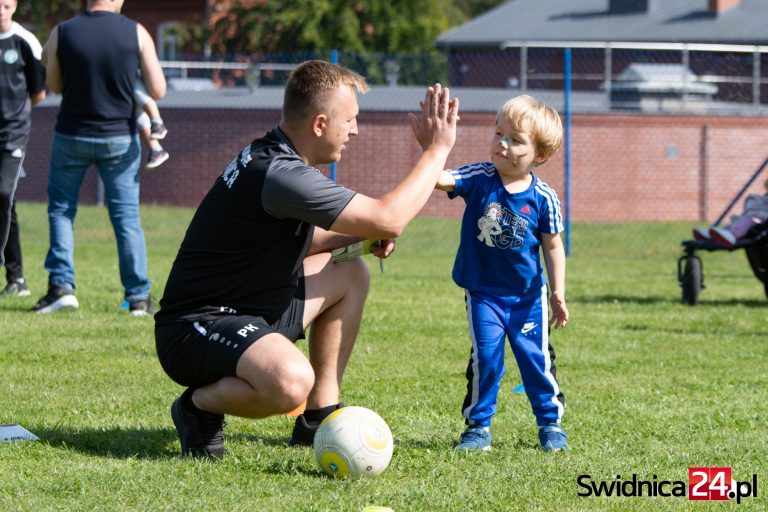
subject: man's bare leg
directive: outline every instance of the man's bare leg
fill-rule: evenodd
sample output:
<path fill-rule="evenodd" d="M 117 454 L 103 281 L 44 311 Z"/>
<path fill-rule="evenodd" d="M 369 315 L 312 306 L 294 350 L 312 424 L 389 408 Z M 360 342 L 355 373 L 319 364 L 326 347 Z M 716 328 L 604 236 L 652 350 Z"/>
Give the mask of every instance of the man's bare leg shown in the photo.
<path fill-rule="evenodd" d="M 304 264 L 306 295 L 304 318 L 305 327 L 311 324 L 311 331 L 309 337 L 309 357 L 315 376 L 315 384 L 307 399 L 307 409 L 315 409 L 338 404 L 342 379 L 360 328 L 364 306 L 369 287 L 369 277 L 367 268 L 362 260 L 357 259 L 334 265 L 328 252 L 306 258 Z"/>
<path fill-rule="evenodd" d="M 334 265 L 329 253 L 315 255 L 305 259 L 306 296 L 304 320 L 306 326 L 311 324 L 309 354 L 315 377 L 315 383 L 307 399 L 306 409 L 297 417 L 289 444 L 294 445 L 311 445 L 318 425 L 329 414 L 339 406 L 341 381 L 359 330 L 365 301 L 369 285 L 368 271 L 364 263 L 358 259 Z"/>
<path fill-rule="evenodd" d="M 309 362 L 292 341 L 276 333 L 265 336 L 248 348 L 238 361 L 236 377 L 226 377 L 210 385 L 196 389 L 191 397 L 194 405 L 207 412 L 257 418 L 291 411 L 306 401 L 308 410 L 338 404 L 341 381 L 359 330 L 368 289 L 368 274 L 366 265 L 358 259 L 340 264 L 332 264 L 329 252 L 307 257 L 304 264 L 305 280 L 305 305 L 303 321 L 305 328 L 311 324 L 309 340 Z"/>
<path fill-rule="evenodd" d="M 249 347 L 239 359 L 235 377 L 226 377 L 210 385 L 196 389 L 192 396 L 193 403 L 201 410 L 218 414 L 225 414 L 251 418 L 260 418 L 293 410 L 304 402 L 314 382 L 312 368 L 303 353 L 290 341 L 280 334 L 274 333 L 265 336 Z"/>

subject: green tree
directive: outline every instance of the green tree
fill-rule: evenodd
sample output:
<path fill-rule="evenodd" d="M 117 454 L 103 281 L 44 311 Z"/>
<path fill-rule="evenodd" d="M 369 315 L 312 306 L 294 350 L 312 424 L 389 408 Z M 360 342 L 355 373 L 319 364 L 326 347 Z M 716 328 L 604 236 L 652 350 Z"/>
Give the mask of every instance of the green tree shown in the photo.
<path fill-rule="evenodd" d="M 436 37 L 458 21 L 464 21 L 464 15 L 447 0 L 236 0 L 231 3 L 215 0 L 213 10 L 225 13 L 213 23 L 209 40 L 214 54 L 244 54 L 256 59 L 290 61 L 290 59 L 327 58 L 330 50 L 336 49 L 342 52 L 341 62 L 364 75 L 371 84 L 393 83 L 406 84 L 422 84 L 437 81 L 445 82 L 445 57 L 433 47 Z"/>
<path fill-rule="evenodd" d="M 19 0 L 16 13 L 14 17 L 15 19 L 32 23 L 34 27 L 35 34 L 38 38 L 44 44 L 47 39 L 50 30 L 55 24 L 76 14 L 82 10 L 83 4 L 81 0 Z"/>
<path fill-rule="evenodd" d="M 321 52 L 336 48 L 351 52 L 373 51 L 384 52 L 424 52 L 433 50 L 435 37 L 449 28 L 451 14 L 455 14 L 455 9 L 445 7 L 446 1 L 437 0 L 235 0 L 225 13 L 212 27 L 211 42 L 213 51 L 223 53 L 292 52 Z"/>

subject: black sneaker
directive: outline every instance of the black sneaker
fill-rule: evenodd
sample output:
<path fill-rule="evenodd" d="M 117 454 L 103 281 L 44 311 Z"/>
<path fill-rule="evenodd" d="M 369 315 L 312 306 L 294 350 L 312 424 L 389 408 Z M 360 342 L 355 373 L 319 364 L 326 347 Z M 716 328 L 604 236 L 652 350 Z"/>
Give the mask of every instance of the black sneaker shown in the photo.
<path fill-rule="evenodd" d="M 162 164 L 169 159 L 169 153 L 163 149 L 158 150 L 152 150 L 150 153 L 149 158 L 145 166 L 145 169 L 154 169 L 158 167 Z"/>
<path fill-rule="evenodd" d="M 49 286 L 47 294 L 40 299 L 31 309 L 37 313 L 48 313 L 57 311 L 61 309 L 76 309 L 80 306 L 71 288 L 58 287 L 54 286 Z"/>
<path fill-rule="evenodd" d="M 129 311 L 132 316 L 142 316 L 151 315 L 155 313 L 156 311 L 152 304 L 151 297 L 147 297 L 146 299 L 141 299 L 129 301 Z"/>
<path fill-rule="evenodd" d="M 150 138 L 154 140 L 162 140 L 167 136 L 168 131 L 163 122 L 156 121 L 152 121 L 150 131 Z"/>
<path fill-rule="evenodd" d="M 9 281 L 7 285 L 0 293 L 0 297 L 11 296 L 18 296 L 20 297 L 29 296 L 31 293 L 23 277 Z"/>
<path fill-rule="evenodd" d="M 186 395 L 192 391 L 188 389 L 178 398 L 174 401 L 171 407 L 171 415 L 180 440 L 182 456 L 192 455 L 194 457 L 221 457 L 225 454 L 223 432 L 223 428 L 225 424 L 223 415 L 210 413 L 203 411 L 195 412 L 185 405 Z"/>
<path fill-rule="evenodd" d="M 291 437 L 288 442 L 288 445 L 293 446 L 312 446 L 314 442 L 314 438 L 318 427 L 322 421 L 326 417 L 333 411 L 343 407 L 343 403 L 339 403 L 323 417 L 316 420 L 308 420 L 304 414 L 297 416 L 292 433 Z"/>
<path fill-rule="evenodd" d="M 312 446 L 314 441 L 314 437 L 320 422 L 316 422 L 308 423 L 303 413 L 302 415 L 297 416 L 291 437 L 287 443 L 291 446 Z"/>

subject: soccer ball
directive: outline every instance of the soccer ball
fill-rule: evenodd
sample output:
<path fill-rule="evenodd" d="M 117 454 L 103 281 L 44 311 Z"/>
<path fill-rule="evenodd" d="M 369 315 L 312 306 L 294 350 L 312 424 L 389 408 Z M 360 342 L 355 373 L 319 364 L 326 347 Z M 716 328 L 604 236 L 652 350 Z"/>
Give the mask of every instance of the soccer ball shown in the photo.
<path fill-rule="evenodd" d="M 389 466 L 393 451 L 393 437 L 387 424 L 378 414 L 367 408 L 356 406 L 350 406 L 338 409 L 332 413 L 319 425 L 314 438 L 314 451 L 317 462 L 326 474 L 340 478 L 377 476 Z"/>

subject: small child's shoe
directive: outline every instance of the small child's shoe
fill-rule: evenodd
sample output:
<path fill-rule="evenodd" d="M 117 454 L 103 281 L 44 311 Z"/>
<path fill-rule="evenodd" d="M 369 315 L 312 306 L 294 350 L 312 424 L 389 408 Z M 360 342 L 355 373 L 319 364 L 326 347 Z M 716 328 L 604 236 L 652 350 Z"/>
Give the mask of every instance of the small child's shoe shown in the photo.
<path fill-rule="evenodd" d="M 548 452 L 567 451 L 571 449 L 566 442 L 569 436 L 557 423 L 552 423 L 545 426 L 539 427 L 538 435 L 542 450 Z"/>
<path fill-rule="evenodd" d="M 708 228 L 695 228 L 692 233 L 694 240 L 701 241 L 707 241 L 711 240 Z"/>
<path fill-rule="evenodd" d="M 712 227 L 709 231 L 710 236 L 712 240 L 722 247 L 730 249 L 733 248 L 736 243 L 736 238 L 734 234 L 727 229 L 718 227 Z"/>
<path fill-rule="evenodd" d="M 455 448 L 455 450 L 466 450 L 491 451 L 491 435 L 489 430 L 485 428 L 477 426 L 473 426 L 466 429 L 461 435 L 459 443 Z"/>
<path fill-rule="evenodd" d="M 163 149 L 158 150 L 151 150 L 148 160 L 145 166 L 145 169 L 149 170 L 157 168 L 169 159 L 169 153 Z"/>
<path fill-rule="evenodd" d="M 163 140 L 166 136 L 168 132 L 167 128 L 162 121 L 153 120 L 151 123 L 150 134 L 150 138 L 153 140 Z"/>

